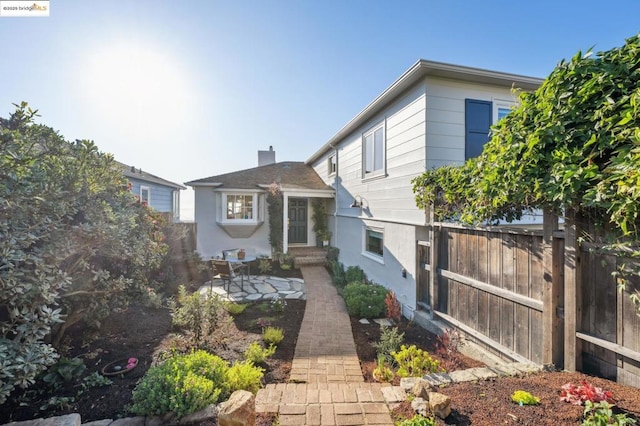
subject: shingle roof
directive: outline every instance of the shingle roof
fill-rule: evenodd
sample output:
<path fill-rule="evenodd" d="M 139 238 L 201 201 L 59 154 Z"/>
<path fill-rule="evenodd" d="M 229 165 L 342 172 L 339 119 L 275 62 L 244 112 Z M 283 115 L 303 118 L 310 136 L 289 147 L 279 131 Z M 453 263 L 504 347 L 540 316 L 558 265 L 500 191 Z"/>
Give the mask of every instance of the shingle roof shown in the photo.
<path fill-rule="evenodd" d="M 254 189 L 260 186 L 267 185 L 277 181 L 283 189 L 331 190 L 331 186 L 327 186 L 311 166 L 307 165 L 303 162 L 279 162 L 276 163 L 195 180 L 186 183 L 186 185 L 195 186 L 210 184 L 217 184 L 221 187 L 236 189 Z"/>
<path fill-rule="evenodd" d="M 144 171 L 117 161 L 114 162 L 121 168 L 122 172 L 126 177 L 145 181 L 178 189 L 188 189 L 184 186 L 159 177 L 150 173 Z"/>

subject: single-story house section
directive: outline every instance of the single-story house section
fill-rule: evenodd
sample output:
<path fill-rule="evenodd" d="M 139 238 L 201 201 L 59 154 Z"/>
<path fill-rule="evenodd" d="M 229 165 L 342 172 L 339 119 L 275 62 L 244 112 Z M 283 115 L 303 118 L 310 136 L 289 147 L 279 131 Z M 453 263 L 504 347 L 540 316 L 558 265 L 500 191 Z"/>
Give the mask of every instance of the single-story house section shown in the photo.
<path fill-rule="evenodd" d="M 116 162 L 121 169 L 123 174 L 131 182 L 131 190 L 142 202 L 146 202 L 152 208 L 160 212 L 171 216 L 174 222 L 180 221 L 180 190 L 188 189 L 185 186 L 172 182 L 142 170 L 119 162 Z"/>
<path fill-rule="evenodd" d="M 320 199 L 324 202 L 334 197 L 334 190 L 324 182 L 312 167 L 302 162 L 279 162 L 187 182 L 195 190 L 195 220 L 197 224 L 197 250 L 204 259 L 222 256 L 222 250 L 243 248 L 249 256 L 271 255 L 271 248 L 269 240 L 269 219 L 266 199 L 269 188 L 274 182 L 278 185 L 283 196 L 283 223 L 289 226 L 283 226 L 283 251 L 287 252 L 289 247 L 310 246 L 315 245 L 311 207 L 311 200 Z M 275 152 L 271 151 L 271 160 L 275 162 Z"/>
<path fill-rule="evenodd" d="M 414 310 L 418 307 L 416 273 L 420 266 L 416 260 L 416 242 L 428 238 L 427 217 L 415 204 L 411 180 L 428 169 L 450 164 L 462 164 L 465 160 L 479 155 L 488 139 L 490 127 L 506 114 L 518 102 L 512 91 L 513 87 L 528 91 L 534 90 L 542 83 L 542 79 L 456 65 L 419 60 L 341 129 L 306 161 L 326 183 L 336 189 L 331 212 L 330 228 L 334 236 L 332 244 L 340 249 L 340 260 L 347 266 L 359 264 L 371 280 L 392 289 L 402 304 L 405 316 L 411 317 Z"/>

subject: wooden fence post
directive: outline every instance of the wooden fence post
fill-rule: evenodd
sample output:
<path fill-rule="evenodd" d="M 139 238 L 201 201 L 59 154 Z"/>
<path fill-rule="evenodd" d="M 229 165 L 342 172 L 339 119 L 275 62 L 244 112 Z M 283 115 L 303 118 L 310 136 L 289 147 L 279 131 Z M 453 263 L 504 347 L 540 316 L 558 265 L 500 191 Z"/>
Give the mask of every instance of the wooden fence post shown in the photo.
<path fill-rule="evenodd" d="M 438 301 L 438 254 L 439 246 L 438 248 L 439 240 L 435 225 L 435 206 L 431 205 L 429 213 L 429 262 L 430 266 L 429 277 L 430 304 L 431 308 L 431 319 L 434 319 L 434 311 L 436 310 Z"/>
<path fill-rule="evenodd" d="M 558 319 L 557 312 L 560 297 L 560 287 L 557 280 L 554 279 L 553 268 L 554 255 L 553 250 L 553 232 L 558 228 L 558 216 L 546 210 L 543 217 L 543 287 L 542 291 L 543 307 L 543 349 L 542 358 L 543 364 L 554 364 L 557 368 L 562 362 L 563 350 L 561 337 L 560 322 Z"/>
<path fill-rule="evenodd" d="M 582 309 L 582 288 L 580 257 L 580 248 L 578 242 L 578 238 L 580 234 L 580 222 L 574 209 L 567 208 L 565 215 L 565 264 L 564 268 L 565 280 L 564 288 L 565 318 L 564 333 L 565 337 L 564 360 L 564 368 L 568 371 L 579 371 L 582 366 L 582 355 L 581 342 L 576 336 L 576 332 L 581 331 Z"/>

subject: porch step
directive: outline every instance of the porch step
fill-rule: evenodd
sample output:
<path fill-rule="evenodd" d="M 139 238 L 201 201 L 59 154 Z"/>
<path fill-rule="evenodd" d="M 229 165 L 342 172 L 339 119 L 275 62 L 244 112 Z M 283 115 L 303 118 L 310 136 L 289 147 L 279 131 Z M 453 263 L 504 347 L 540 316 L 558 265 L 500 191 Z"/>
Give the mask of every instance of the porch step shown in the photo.
<path fill-rule="evenodd" d="M 322 256 L 304 256 L 298 257 L 297 255 L 294 259 L 296 268 L 303 266 L 325 265 L 327 262 L 326 255 Z"/>
<path fill-rule="evenodd" d="M 295 263 L 295 267 L 305 266 L 320 265 L 325 265 L 327 261 L 326 259 L 327 253 L 324 248 L 312 247 L 296 247 L 294 248 L 290 248 L 289 252 L 291 256 L 293 256 Z"/>

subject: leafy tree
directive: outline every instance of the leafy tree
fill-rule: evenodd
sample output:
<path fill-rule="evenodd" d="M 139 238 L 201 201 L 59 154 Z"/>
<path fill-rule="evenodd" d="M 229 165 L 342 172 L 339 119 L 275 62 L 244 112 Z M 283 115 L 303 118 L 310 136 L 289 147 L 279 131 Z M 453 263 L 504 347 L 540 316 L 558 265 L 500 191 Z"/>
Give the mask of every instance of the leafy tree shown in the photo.
<path fill-rule="evenodd" d="M 166 250 L 161 230 L 163 225 L 161 216 L 137 201 L 130 192 L 126 181 L 110 155 L 99 152 L 94 143 L 89 141 L 67 142 L 51 128 L 33 123 L 36 112 L 22 102 L 9 119 L 0 119 L 0 404 L 16 386 L 25 387 L 33 382 L 36 375 L 54 362 L 57 357 L 54 347 L 59 344 L 67 328 L 78 321 L 97 323 L 114 310 L 123 309 L 132 298 L 144 296 L 148 290 L 147 272 L 158 264 Z"/>

